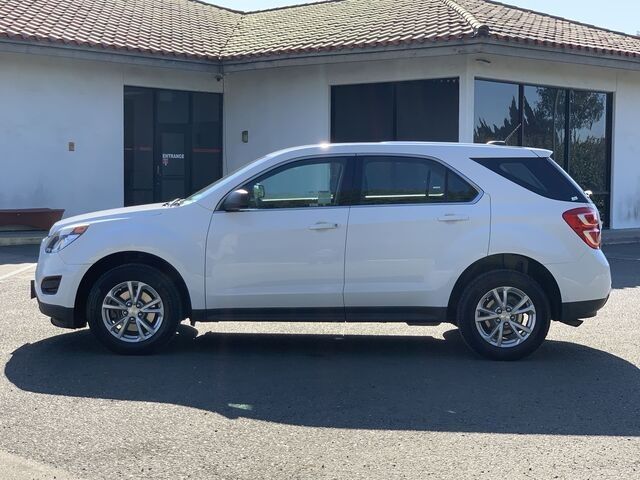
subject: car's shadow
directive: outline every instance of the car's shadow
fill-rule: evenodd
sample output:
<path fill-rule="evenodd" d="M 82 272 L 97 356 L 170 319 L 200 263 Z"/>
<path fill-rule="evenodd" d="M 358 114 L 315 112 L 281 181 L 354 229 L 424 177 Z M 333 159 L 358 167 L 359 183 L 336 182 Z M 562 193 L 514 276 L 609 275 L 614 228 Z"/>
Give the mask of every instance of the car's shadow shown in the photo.
<path fill-rule="evenodd" d="M 640 436 L 640 370 L 628 362 L 605 352 L 570 343 L 547 341 L 536 354 L 526 360 L 512 363 L 499 363 L 478 359 L 466 351 L 456 330 L 448 331 L 444 340 L 410 336 L 349 336 L 343 339 L 327 335 L 306 335 L 210 333 L 196 337 L 193 329 L 184 326 L 166 354 L 146 357 L 121 357 L 106 352 L 86 330 L 61 335 L 17 348 L 6 366 L 5 375 L 18 388 L 33 392 L 70 396 L 168 403 L 215 412 L 230 418 L 242 417 L 297 425 L 336 428 L 541 434 Z"/>

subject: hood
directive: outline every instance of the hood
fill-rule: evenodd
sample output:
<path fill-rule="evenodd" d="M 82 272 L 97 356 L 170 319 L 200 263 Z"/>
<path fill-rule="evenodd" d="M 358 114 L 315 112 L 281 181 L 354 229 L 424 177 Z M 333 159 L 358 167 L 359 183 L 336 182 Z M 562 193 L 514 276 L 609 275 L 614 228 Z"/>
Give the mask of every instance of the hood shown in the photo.
<path fill-rule="evenodd" d="M 138 216 L 145 216 L 160 215 L 166 208 L 163 203 L 158 203 L 129 207 L 112 209 L 88 213 L 67 218 L 55 223 L 52 227 L 49 234 L 51 235 L 63 228 L 72 225 L 89 224 L 106 221 L 126 219 Z"/>

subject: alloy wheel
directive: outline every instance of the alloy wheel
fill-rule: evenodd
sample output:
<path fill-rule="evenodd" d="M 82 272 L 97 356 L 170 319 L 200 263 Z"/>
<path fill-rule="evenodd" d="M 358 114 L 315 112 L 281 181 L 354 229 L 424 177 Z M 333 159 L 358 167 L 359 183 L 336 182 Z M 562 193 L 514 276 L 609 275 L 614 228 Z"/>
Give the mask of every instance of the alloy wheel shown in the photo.
<path fill-rule="evenodd" d="M 536 322 L 536 309 L 531 299 L 522 291 L 514 287 L 502 286 L 491 290 L 484 295 L 478 303 L 475 312 L 475 324 L 481 337 L 492 346 L 500 348 L 510 348 L 522 344 L 532 335 Z"/>
<path fill-rule="evenodd" d="M 127 281 L 114 286 L 105 297 L 102 304 L 102 320 L 110 334 L 119 340 L 130 343 L 135 343 L 147 340 L 154 336 L 160 328 L 164 319 L 164 307 L 162 299 L 155 289 L 145 283 L 137 281 Z"/>

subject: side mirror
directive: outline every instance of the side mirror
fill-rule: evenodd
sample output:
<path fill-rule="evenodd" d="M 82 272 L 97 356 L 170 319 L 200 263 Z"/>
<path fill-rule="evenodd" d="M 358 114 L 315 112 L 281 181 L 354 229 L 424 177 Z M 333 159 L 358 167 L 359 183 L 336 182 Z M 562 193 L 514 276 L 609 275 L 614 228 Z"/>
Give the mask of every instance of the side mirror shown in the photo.
<path fill-rule="evenodd" d="M 223 210 L 229 212 L 235 212 L 247 209 L 249 208 L 249 194 L 245 189 L 240 189 L 230 193 L 223 202 L 222 207 Z"/>

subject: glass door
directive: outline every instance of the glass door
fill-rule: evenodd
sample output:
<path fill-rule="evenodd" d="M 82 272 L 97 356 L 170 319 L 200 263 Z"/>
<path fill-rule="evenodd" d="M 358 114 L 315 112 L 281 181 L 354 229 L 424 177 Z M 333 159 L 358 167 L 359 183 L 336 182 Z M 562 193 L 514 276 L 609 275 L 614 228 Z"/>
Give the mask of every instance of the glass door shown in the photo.
<path fill-rule="evenodd" d="M 165 90 L 126 86 L 124 90 L 124 197 L 126 206 L 168 201 L 177 198 L 184 198 L 222 177 L 222 95 L 217 93 Z"/>
<path fill-rule="evenodd" d="M 187 170 L 190 163 L 189 132 L 185 126 L 174 125 L 158 127 L 157 132 L 156 177 L 155 200 L 161 202 L 167 201 L 188 196 L 189 188 L 188 182 L 189 174 Z"/>

